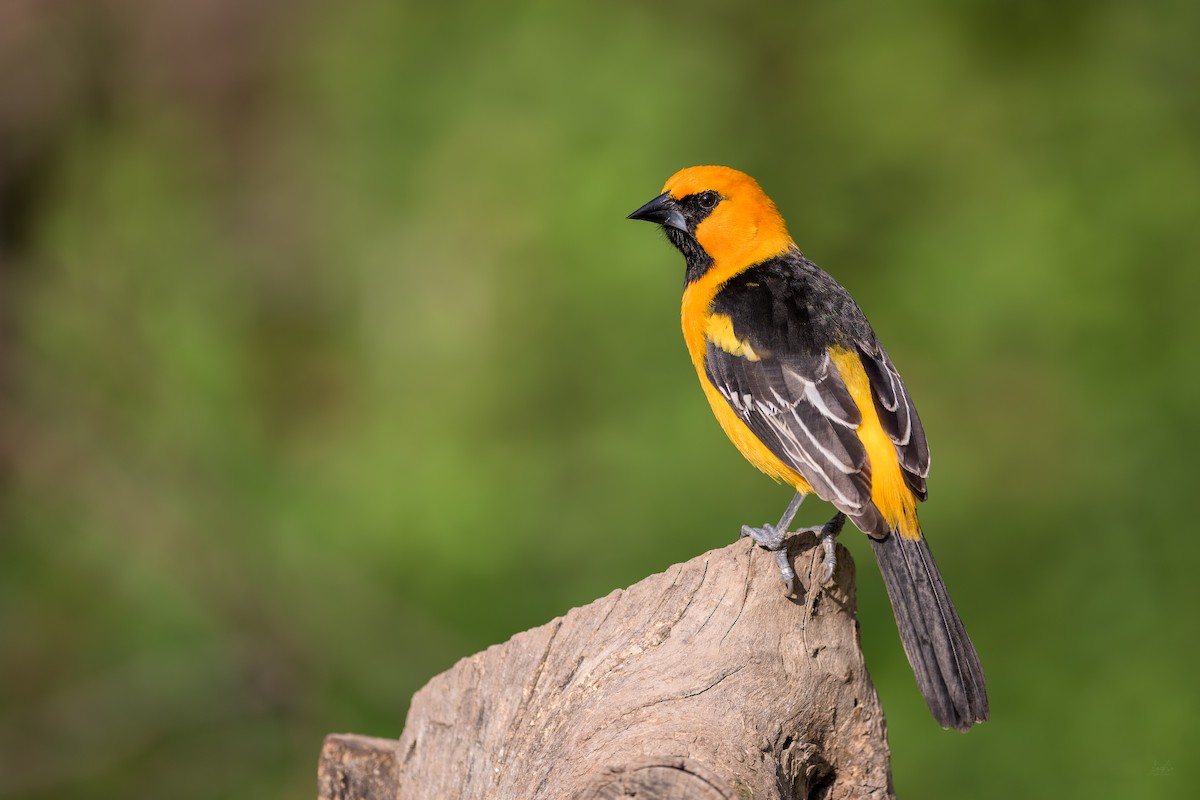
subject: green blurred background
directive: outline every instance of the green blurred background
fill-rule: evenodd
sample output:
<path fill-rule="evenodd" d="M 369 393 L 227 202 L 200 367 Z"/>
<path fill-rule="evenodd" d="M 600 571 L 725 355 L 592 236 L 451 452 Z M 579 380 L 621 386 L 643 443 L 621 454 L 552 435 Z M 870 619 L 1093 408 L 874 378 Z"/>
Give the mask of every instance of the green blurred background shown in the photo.
<path fill-rule="evenodd" d="M 681 166 L 723 162 L 755 174 L 781 207 L 802 250 L 841 279 L 867 311 L 918 401 L 935 455 L 924 524 L 988 672 L 994 720 L 965 736 L 938 729 L 917 693 L 864 539 L 843 537 L 859 560 L 862 641 L 887 713 L 896 788 L 904 797 L 1183 797 L 1195 780 L 1200 715 L 1195 452 L 1200 445 L 1200 5 L 992 0 L 745 5 L 713 2 L 495 3 L 2 0 L 0 33 L 0 796 L 16 798 L 313 797 L 320 740 L 331 731 L 398 736 L 412 692 L 457 659 L 734 538 L 741 523 L 775 520 L 790 495 L 744 463 L 711 420 L 677 330 L 683 261 L 651 227 L 623 219 Z M 813 500 L 803 521 L 830 513 Z"/>

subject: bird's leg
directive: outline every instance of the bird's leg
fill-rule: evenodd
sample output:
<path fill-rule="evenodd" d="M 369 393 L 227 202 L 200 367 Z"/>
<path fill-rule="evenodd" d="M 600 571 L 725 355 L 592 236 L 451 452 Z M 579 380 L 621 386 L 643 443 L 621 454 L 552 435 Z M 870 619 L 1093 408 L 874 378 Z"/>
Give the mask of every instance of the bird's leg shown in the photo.
<path fill-rule="evenodd" d="M 838 512 L 831 520 L 823 525 L 800 530 L 796 533 L 809 532 L 816 534 L 821 542 L 824 552 L 824 572 L 822 584 L 827 585 L 832 579 L 836 566 L 835 542 L 844 525 L 846 519 L 845 514 Z"/>
<path fill-rule="evenodd" d="M 798 491 L 776 525 L 766 524 L 759 528 L 743 525 L 739 538 L 749 536 L 760 546 L 774 554 L 789 595 L 795 592 L 795 573 L 790 563 L 785 542 L 789 527 L 806 495 Z"/>

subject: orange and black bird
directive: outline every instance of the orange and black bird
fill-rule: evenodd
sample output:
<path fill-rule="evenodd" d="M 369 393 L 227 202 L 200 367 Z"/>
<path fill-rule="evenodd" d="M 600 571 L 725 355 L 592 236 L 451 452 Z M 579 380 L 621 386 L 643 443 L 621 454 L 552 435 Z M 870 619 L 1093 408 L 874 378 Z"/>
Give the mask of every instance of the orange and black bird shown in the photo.
<path fill-rule="evenodd" d="M 660 224 L 687 264 L 681 318 L 685 341 L 705 393 L 722 428 L 742 454 L 760 470 L 797 491 L 778 524 L 743 528 L 741 532 L 774 553 L 790 592 L 795 579 L 784 541 L 801 501 L 812 492 L 839 510 L 830 523 L 815 529 L 823 539 L 826 582 L 835 566 L 833 540 L 847 516 L 869 537 L 891 601 L 903 645 L 921 691 L 934 717 L 943 726 L 965 730 L 989 717 L 984 671 L 945 586 L 917 518 L 916 503 L 926 499 L 930 455 L 921 421 L 898 372 L 857 303 L 839 283 L 803 255 L 792 240 L 775 205 L 749 175 L 723 166 L 698 166 L 681 170 L 668 180 L 661 194 L 628 216 Z"/>

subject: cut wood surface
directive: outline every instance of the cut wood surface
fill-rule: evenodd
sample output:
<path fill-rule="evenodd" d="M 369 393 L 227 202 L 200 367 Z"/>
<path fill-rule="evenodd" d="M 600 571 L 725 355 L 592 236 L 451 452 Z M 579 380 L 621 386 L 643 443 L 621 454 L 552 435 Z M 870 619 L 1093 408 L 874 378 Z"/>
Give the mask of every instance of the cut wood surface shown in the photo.
<path fill-rule="evenodd" d="M 416 693 L 400 740 L 335 735 L 327 738 L 318 775 L 322 800 L 445 800 L 449 798 L 634 798 L 829 798 L 887 798 L 892 796 L 883 712 L 862 660 L 855 619 L 854 566 L 846 549 L 838 547 L 838 567 L 830 586 L 815 589 L 821 570 L 820 546 L 807 534 L 791 541 L 800 586 L 797 598 L 787 598 L 772 556 L 744 540 L 680 564 L 465 659 Z"/>

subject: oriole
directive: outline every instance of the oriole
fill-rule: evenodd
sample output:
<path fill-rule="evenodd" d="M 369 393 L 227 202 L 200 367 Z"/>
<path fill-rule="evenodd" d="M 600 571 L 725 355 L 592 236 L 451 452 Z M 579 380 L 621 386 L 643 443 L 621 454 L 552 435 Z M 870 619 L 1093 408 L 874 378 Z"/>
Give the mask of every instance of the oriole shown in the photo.
<path fill-rule="evenodd" d="M 663 193 L 628 216 L 660 224 L 686 262 L 682 323 L 685 341 L 708 401 L 726 434 L 753 466 L 797 490 L 780 523 L 742 531 L 774 552 L 790 591 L 795 577 L 783 541 L 803 497 L 812 492 L 836 507 L 839 513 L 819 530 L 825 545 L 827 581 L 833 571 L 833 539 L 847 516 L 869 537 L 883 576 L 905 650 L 920 689 L 934 717 L 943 726 L 965 730 L 989 717 L 983 669 L 940 575 L 917 518 L 916 502 L 926 500 L 929 451 L 919 416 L 897 370 L 858 305 L 840 284 L 801 254 L 776 207 L 750 176 L 724 166 L 697 166 L 679 171 L 666 182 Z"/>

